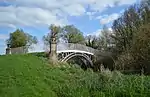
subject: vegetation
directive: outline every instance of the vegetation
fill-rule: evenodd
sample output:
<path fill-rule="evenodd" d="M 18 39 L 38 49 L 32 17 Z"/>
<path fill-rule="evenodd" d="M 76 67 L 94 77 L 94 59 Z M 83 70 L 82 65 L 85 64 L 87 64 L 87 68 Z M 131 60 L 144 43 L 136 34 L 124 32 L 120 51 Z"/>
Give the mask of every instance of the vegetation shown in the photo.
<path fill-rule="evenodd" d="M 97 49 L 99 48 L 99 45 L 98 38 L 95 36 L 90 35 L 86 37 L 85 40 L 85 45 L 92 48 Z"/>
<path fill-rule="evenodd" d="M 86 46 L 92 47 L 92 48 L 100 50 L 107 51 L 108 51 L 110 47 L 111 49 L 114 41 L 114 40 L 111 36 L 111 32 L 108 28 L 107 26 L 104 26 L 102 30 L 100 35 L 98 36 L 90 35 L 86 37 L 85 38 L 86 41 L 85 42 Z"/>
<path fill-rule="evenodd" d="M 66 41 L 64 42 L 71 43 L 83 43 L 84 41 L 84 37 L 82 32 L 73 25 L 69 25 L 65 26 L 62 28 L 63 32 L 62 33 L 62 38 Z"/>
<path fill-rule="evenodd" d="M 60 67 L 51 67 L 43 60 L 33 55 L 18 55 L 0 56 L 0 89 L 0 97 L 82 97 L 135 97 L 149 97 L 150 95 L 150 77 L 148 76 L 128 75 L 124 75 L 118 72 L 113 72 L 107 71 L 99 73 L 95 73 L 90 70 L 84 71 L 79 68 L 70 67 L 69 65 L 60 64 Z"/>
<path fill-rule="evenodd" d="M 150 74 L 150 65 L 149 67 L 150 61 L 150 54 L 149 50 L 150 50 L 149 42 L 148 42 L 150 38 L 149 33 L 150 35 L 150 27 L 149 25 L 150 21 L 149 16 L 150 18 L 150 11 L 149 7 L 150 5 L 150 1 L 148 0 L 143 0 L 145 1 L 141 1 L 140 5 L 134 5 L 128 8 L 120 18 L 114 21 L 113 26 L 114 27 L 112 27 L 114 31 L 112 37 L 115 41 L 115 48 L 117 52 L 118 58 L 117 62 L 116 67 L 118 70 L 126 70 L 139 71 L 144 70 L 144 74 Z"/>
<path fill-rule="evenodd" d="M 29 46 L 33 44 L 36 44 L 37 42 L 37 38 L 35 36 L 31 36 L 30 34 L 24 32 L 23 30 L 18 29 L 12 33 L 10 33 L 10 36 L 8 40 L 7 39 L 7 44 L 9 44 L 11 48 L 13 48 L 25 46 Z"/>

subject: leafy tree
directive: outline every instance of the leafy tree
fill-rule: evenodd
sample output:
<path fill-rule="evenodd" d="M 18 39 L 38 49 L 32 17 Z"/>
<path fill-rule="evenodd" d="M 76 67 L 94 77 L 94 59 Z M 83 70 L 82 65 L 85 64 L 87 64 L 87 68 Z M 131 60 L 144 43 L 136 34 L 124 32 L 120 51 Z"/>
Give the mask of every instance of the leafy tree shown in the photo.
<path fill-rule="evenodd" d="M 132 6 L 124 12 L 124 13 L 119 19 L 115 20 L 112 27 L 114 31 L 112 37 L 115 41 L 115 44 L 116 48 L 119 52 L 118 60 L 116 66 L 122 69 L 129 70 L 139 70 L 144 69 L 145 71 L 145 73 L 149 73 L 150 75 L 150 72 L 146 72 L 150 70 L 149 64 L 150 60 L 149 53 L 150 48 L 149 45 L 149 38 L 150 38 L 149 34 L 150 28 L 149 30 L 150 16 L 150 0 L 144 0 L 142 1 L 141 1 L 140 5 L 136 5 Z"/>
<path fill-rule="evenodd" d="M 141 5 L 134 5 L 129 7 L 119 19 L 115 20 L 112 27 L 114 32 L 114 35 L 112 36 L 115 40 L 116 50 L 117 48 L 118 52 L 121 52 L 126 51 L 131 49 L 132 45 L 133 38 L 137 33 L 138 32 L 140 27 L 150 22 L 150 10 L 149 5 L 150 7 L 150 1 L 148 0 L 142 0 L 140 4 Z"/>
<path fill-rule="evenodd" d="M 112 34 L 112 32 L 105 26 L 104 26 L 102 31 L 101 32 L 100 36 L 99 37 L 99 49 L 107 51 L 113 46 L 113 43 L 114 41 L 111 36 Z"/>
<path fill-rule="evenodd" d="M 32 44 L 36 44 L 37 42 L 37 38 L 36 37 L 24 32 L 23 30 L 19 29 L 18 28 L 15 32 L 11 33 L 10 32 L 10 36 L 8 40 L 7 39 L 7 44 L 9 44 L 11 48 L 15 48 L 25 46 L 31 46 Z"/>
<path fill-rule="evenodd" d="M 141 3 L 139 10 L 139 13 L 141 17 L 142 24 L 145 25 L 149 23 L 150 23 L 150 6 L 149 8 L 150 4 L 150 0 L 142 0 Z"/>
<path fill-rule="evenodd" d="M 98 38 L 95 36 L 90 35 L 86 37 L 85 40 L 85 45 L 92 48 L 97 49 L 98 49 L 99 45 L 98 42 Z"/>
<path fill-rule="evenodd" d="M 62 36 L 64 40 L 68 43 L 83 43 L 84 41 L 84 37 L 81 31 L 74 26 L 72 25 L 68 25 L 66 26 L 65 26 L 62 28 L 63 30 Z"/>
<path fill-rule="evenodd" d="M 134 36 L 137 32 L 139 27 L 140 27 L 140 18 L 137 11 L 135 4 L 134 6 L 131 6 L 128 10 L 127 9 L 124 13 L 119 19 L 115 20 L 112 27 L 114 32 L 113 36 L 112 36 L 115 40 L 116 48 L 118 51 L 119 52 L 125 51 L 130 49 L 132 45 L 132 40 Z"/>
<path fill-rule="evenodd" d="M 133 42 L 133 47 L 132 45 L 131 53 L 133 57 L 136 64 L 132 64 L 135 66 L 133 67 L 137 67 L 134 69 L 144 69 L 144 70 L 146 74 L 150 74 L 150 65 L 149 67 L 150 61 L 150 24 L 148 24 L 141 26 L 140 29 Z"/>
<path fill-rule="evenodd" d="M 108 50 L 110 46 L 112 46 L 113 43 L 112 42 L 113 40 L 110 35 L 111 35 L 111 31 L 105 26 L 104 25 L 102 32 L 101 30 L 101 34 L 98 36 L 94 36 L 90 35 L 85 38 L 86 41 L 85 42 L 86 46 L 93 47 L 91 48 L 102 50 Z"/>

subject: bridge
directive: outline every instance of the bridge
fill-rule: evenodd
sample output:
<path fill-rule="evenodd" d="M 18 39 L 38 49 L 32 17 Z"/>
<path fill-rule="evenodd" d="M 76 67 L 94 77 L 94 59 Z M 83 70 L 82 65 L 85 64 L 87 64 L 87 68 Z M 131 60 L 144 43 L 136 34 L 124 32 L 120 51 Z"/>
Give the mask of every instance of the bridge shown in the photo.
<path fill-rule="evenodd" d="M 97 50 L 94 49 L 81 44 L 65 43 L 58 43 L 57 46 L 57 57 L 60 62 L 67 62 L 71 60 L 72 59 L 76 58 L 76 60 L 80 61 L 79 60 L 85 65 L 88 67 L 93 67 L 93 63 L 92 61 Z M 17 48 L 10 48 L 10 54 L 17 54 L 24 53 L 28 53 L 27 47 L 19 47 Z"/>
<path fill-rule="evenodd" d="M 93 63 L 92 61 L 94 57 L 94 55 L 96 51 L 95 49 L 88 47 L 84 45 L 79 44 L 67 43 L 62 43 L 57 45 L 57 50 L 58 60 L 61 62 L 66 62 L 74 58 L 78 58 L 75 60 L 81 60 L 86 67 L 93 67 Z"/>

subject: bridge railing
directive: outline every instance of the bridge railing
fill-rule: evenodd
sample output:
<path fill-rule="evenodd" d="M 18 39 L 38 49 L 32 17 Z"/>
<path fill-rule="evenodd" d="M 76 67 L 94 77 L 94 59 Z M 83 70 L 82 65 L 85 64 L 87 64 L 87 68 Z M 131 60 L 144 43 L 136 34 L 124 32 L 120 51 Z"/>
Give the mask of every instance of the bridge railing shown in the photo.
<path fill-rule="evenodd" d="M 89 52 L 94 54 L 96 51 L 99 51 L 90 47 L 88 47 L 84 45 L 80 44 L 66 43 L 60 43 L 62 44 L 58 44 L 57 47 L 57 51 L 70 50 L 77 50 Z"/>
<path fill-rule="evenodd" d="M 88 47 L 84 45 L 80 44 L 66 43 L 58 43 L 57 46 L 57 51 L 62 51 L 73 50 L 77 50 L 87 52 L 94 54 L 101 51 L 94 49 L 90 47 Z M 29 50 L 30 52 L 30 48 L 25 46 L 23 47 L 11 48 L 10 51 L 11 49 L 11 54 L 15 54 L 28 53 Z"/>

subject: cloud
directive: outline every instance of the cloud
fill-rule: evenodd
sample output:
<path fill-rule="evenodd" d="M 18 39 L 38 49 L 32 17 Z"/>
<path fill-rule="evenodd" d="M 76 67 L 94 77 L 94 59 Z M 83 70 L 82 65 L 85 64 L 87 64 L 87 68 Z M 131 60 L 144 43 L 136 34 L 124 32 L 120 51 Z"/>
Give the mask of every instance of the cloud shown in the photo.
<path fill-rule="evenodd" d="M 57 16 L 56 18 L 56 15 L 52 13 L 47 10 L 46 10 L 39 8 L 22 7 L 20 7 L 8 6 L 6 7 L 0 7 L 0 22 L 1 26 L 3 24 L 7 25 L 5 24 L 16 26 L 29 26 L 29 27 L 33 26 L 37 26 L 46 25 L 44 26 L 51 24 L 49 23 L 62 24 L 64 23 L 64 20 L 60 18 L 59 20 Z"/>
<path fill-rule="evenodd" d="M 112 13 L 114 14 L 104 16 L 100 16 L 96 18 L 99 19 L 100 19 L 100 24 L 104 25 L 107 24 L 111 23 L 112 22 L 118 18 L 119 18 L 120 14 L 118 13 Z"/>
<path fill-rule="evenodd" d="M 118 5 L 129 5 L 134 3 L 138 0 L 118 0 Z"/>
<path fill-rule="evenodd" d="M 96 30 L 96 31 L 89 34 L 86 35 L 88 36 L 90 35 L 95 36 L 99 36 L 102 30 L 103 29 L 100 29 Z"/>
<path fill-rule="evenodd" d="M 107 9 L 107 8 L 116 6 L 129 5 L 134 3 L 138 0 L 94 0 L 94 2 L 93 4 L 90 4 L 90 6 L 92 10 L 101 12 Z M 92 0 L 92 1 L 93 1 L 93 0 Z"/>
<path fill-rule="evenodd" d="M 98 17 L 94 18 L 100 20 L 100 24 L 104 25 L 107 24 L 108 24 L 112 22 L 117 19 L 124 13 L 125 9 L 121 10 L 121 11 L 117 13 L 113 13 L 109 15 L 105 14 L 100 16 L 96 16 Z"/>
<path fill-rule="evenodd" d="M 64 7 L 64 10 L 68 15 L 73 16 L 79 16 L 85 13 L 86 11 L 86 10 L 82 5 L 78 4 L 72 4 L 74 5 L 70 5 L 66 7 Z"/>
<path fill-rule="evenodd" d="M 32 27 L 47 26 L 53 23 L 55 24 L 62 25 L 68 24 L 69 22 L 67 18 L 69 16 L 81 16 L 87 14 L 90 16 L 94 15 L 97 12 L 101 12 L 105 10 L 109 7 L 114 7 L 117 1 L 117 5 L 120 6 L 126 4 L 131 4 L 137 1 L 135 0 L 1 0 L 0 3 L 7 5 L 8 6 L 1 6 L 0 9 L 0 26 L 9 26 L 15 28 L 13 27 L 20 26 L 27 26 Z M 93 12 L 91 13 L 85 13 L 88 11 L 87 8 Z M 104 19 L 103 18 L 102 23 L 108 22 Z M 112 20 L 110 17 L 109 20 Z M 117 16 L 112 16 L 115 17 Z"/>
<path fill-rule="evenodd" d="M 96 30 L 96 31 L 89 34 L 87 34 L 87 36 L 92 35 L 93 36 L 97 36 L 101 35 L 102 29 L 100 29 Z M 113 30 L 111 29 L 113 28 L 108 28 L 108 32 L 109 30 L 111 34 Z"/>

